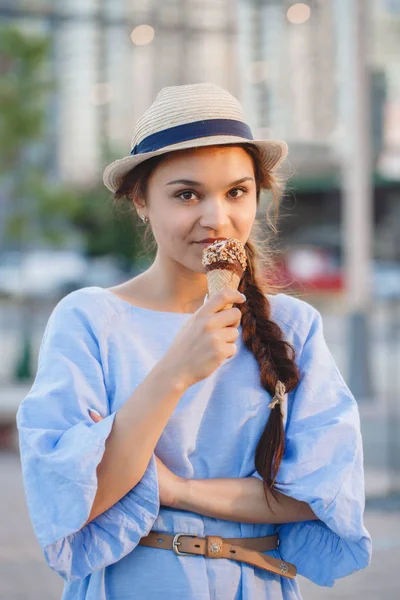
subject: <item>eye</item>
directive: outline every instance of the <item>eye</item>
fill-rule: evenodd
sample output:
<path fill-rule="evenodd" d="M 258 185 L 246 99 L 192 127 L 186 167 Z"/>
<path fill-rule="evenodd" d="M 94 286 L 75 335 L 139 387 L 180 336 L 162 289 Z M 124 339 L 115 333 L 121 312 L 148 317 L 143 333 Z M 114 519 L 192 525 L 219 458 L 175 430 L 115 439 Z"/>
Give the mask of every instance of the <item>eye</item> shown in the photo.
<path fill-rule="evenodd" d="M 186 191 L 179 192 L 177 195 L 177 197 L 187 202 L 188 202 L 194 199 L 193 198 L 192 196 L 195 196 L 196 198 L 196 194 L 193 191 L 189 190 L 184 190 Z"/>
<path fill-rule="evenodd" d="M 247 191 L 247 189 L 245 188 L 234 188 L 228 192 L 233 198 L 238 198 L 244 195 Z"/>

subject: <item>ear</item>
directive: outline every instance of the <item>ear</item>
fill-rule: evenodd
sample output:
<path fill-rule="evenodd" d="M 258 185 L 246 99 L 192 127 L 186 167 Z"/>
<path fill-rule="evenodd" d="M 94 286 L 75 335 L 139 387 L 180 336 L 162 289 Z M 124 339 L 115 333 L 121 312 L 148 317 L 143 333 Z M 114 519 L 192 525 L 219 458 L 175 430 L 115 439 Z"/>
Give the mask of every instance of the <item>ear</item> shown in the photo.
<path fill-rule="evenodd" d="M 139 214 L 142 212 L 146 205 L 145 204 L 143 199 L 133 195 L 133 193 L 130 197 L 130 199 L 132 202 L 138 213 Z"/>

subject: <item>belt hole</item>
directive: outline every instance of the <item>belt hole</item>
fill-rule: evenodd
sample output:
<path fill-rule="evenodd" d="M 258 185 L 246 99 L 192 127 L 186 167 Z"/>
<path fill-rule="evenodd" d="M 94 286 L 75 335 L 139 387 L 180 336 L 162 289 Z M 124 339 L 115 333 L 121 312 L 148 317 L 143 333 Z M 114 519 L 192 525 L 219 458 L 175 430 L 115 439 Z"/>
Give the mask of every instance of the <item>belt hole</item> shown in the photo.
<path fill-rule="evenodd" d="M 159 543 L 163 543 L 165 541 L 162 539 L 157 539 L 158 544 Z"/>
<path fill-rule="evenodd" d="M 234 550 L 230 550 L 230 553 L 234 554 L 237 552 Z"/>
<path fill-rule="evenodd" d="M 201 546 L 196 544 L 195 547 L 197 548 L 201 548 L 199 547 Z"/>

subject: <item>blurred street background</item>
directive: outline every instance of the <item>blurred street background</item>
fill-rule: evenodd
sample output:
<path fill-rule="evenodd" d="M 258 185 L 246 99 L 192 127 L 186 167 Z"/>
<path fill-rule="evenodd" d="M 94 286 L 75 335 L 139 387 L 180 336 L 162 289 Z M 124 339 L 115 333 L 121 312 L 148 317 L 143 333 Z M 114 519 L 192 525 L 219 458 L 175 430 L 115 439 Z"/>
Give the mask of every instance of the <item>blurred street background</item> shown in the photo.
<path fill-rule="evenodd" d="M 366 523 L 373 537 L 374 551 L 371 567 L 339 582 L 330 591 L 301 580 L 305 600 L 336 598 L 363 600 L 400 598 L 396 567 L 400 564 L 400 0 L 311 0 L 300 4 L 289 0 L 45 0 L 0 0 L 0 561 L 0 598 L 6 600 L 46 600 L 61 598 L 62 580 L 46 566 L 30 525 L 22 485 L 15 429 L 15 412 L 33 382 L 43 329 L 55 304 L 69 291 L 87 286 L 109 287 L 139 274 L 154 258 L 145 254 L 141 232 L 130 215 L 117 216 L 107 189 L 102 185 L 102 170 L 112 160 L 129 154 L 132 127 L 163 86 L 211 81 L 231 91 L 242 103 L 255 137 L 283 139 L 289 143 L 289 159 L 282 174 L 287 180 L 277 244 L 278 281 L 323 312 L 327 342 L 340 369 L 358 401 L 364 444 L 366 487 Z M 259 220 L 263 221 L 269 198 L 267 194 L 261 201 Z"/>

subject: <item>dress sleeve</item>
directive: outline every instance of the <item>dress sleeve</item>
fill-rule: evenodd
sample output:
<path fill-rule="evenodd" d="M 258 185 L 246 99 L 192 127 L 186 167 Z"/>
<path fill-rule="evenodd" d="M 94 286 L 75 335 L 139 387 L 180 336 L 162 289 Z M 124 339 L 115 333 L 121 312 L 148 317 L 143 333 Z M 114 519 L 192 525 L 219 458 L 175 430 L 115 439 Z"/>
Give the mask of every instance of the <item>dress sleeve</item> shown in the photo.
<path fill-rule="evenodd" d="M 73 293 L 62 300 L 55 308 L 47 324 L 40 348 L 37 373 L 31 390 L 21 403 L 17 415 L 21 463 L 27 503 L 34 530 L 49 566 L 58 571 L 66 581 L 81 579 L 93 572 L 117 561 L 134 549 L 142 536 L 148 534 L 160 510 L 156 463 L 154 453 L 140 482 L 113 506 L 83 527 L 89 515 L 97 489 L 96 469 L 104 453 L 106 441 L 111 431 L 116 413 L 110 413 L 98 341 L 85 311 L 72 302 Z M 95 424 L 88 414 L 88 408 L 93 408 L 106 418 Z"/>
<path fill-rule="evenodd" d="M 299 573 L 319 585 L 332 587 L 336 579 L 343 577 L 369 565 L 371 554 L 371 540 L 363 522 L 363 516 L 365 500 L 364 489 L 363 454 L 358 407 L 355 400 L 340 374 L 324 339 L 321 315 L 315 309 L 310 330 L 300 355 L 299 363 L 301 379 L 296 389 L 288 395 L 288 411 L 285 435 L 286 448 L 277 479 L 277 490 L 288 496 L 308 503 L 319 520 L 283 524 L 276 526 L 280 539 L 279 551 L 283 559 L 296 565 Z"/>

